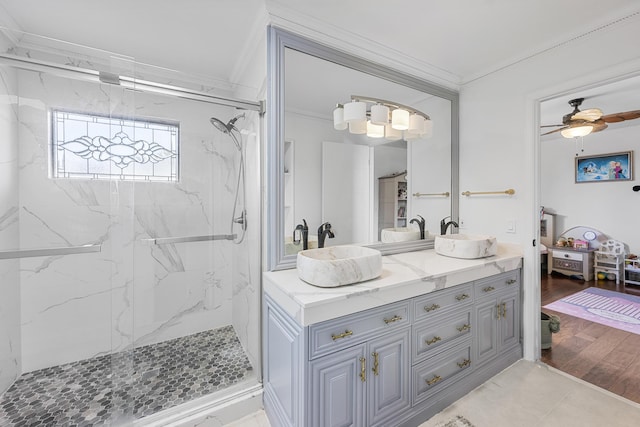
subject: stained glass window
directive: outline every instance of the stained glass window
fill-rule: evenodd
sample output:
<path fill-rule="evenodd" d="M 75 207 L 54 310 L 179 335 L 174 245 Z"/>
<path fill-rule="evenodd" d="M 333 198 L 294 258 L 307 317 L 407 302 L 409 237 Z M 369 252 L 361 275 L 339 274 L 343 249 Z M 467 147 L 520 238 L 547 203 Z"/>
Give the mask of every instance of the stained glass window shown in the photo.
<path fill-rule="evenodd" d="M 52 136 L 52 177 L 57 178 L 73 178 L 173 182 L 177 182 L 179 178 L 179 124 L 175 122 L 165 122 L 142 119 L 132 119 L 80 113 L 58 110 L 51 110 Z"/>

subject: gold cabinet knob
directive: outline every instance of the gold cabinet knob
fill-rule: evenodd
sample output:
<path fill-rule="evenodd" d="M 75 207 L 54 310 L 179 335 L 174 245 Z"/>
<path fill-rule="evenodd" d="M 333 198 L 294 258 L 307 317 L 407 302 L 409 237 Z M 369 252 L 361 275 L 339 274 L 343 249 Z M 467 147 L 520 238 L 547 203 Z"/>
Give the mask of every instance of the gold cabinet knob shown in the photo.
<path fill-rule="evenodd" d="M 425 306 L 424 309 L 427 312 L 429 312 L 437 309 L 441 307 L 437 304 L 433 304 L 430 306 Z"/>
<path fill-rule="evenodd" d="M 442 380 L 442 377 L 435 375 L 432 379 L 426 380 L 425 380 L 427 384 L 428 385 L 430 386 L 437 383 L 438 382 Z"/>
<path fill-rule="evenodd" d="M 442 338 L 438 336 L 436 336 L 429 340 L 427 340 L 425 341 L 427 345 L 431 345 L 439 341 L 441 341 Z"/>

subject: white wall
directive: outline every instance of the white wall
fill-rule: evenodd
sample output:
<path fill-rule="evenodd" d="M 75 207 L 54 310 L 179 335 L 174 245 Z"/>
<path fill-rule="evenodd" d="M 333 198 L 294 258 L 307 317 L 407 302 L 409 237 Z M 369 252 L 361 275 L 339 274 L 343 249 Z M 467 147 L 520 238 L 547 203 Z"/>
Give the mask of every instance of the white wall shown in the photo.
<path fill-rule="evenodd" d="M 626 243 L 632 252 L 636 253 L 640 252 L 640 227 L 636 226 L 640 203 L 640 194 L 633 192 L 632 187 L 639 182 L 637 178 L 632 181 L 611 182 L 575 183 L 574 165 L 576 152 L 581 156 L 585 156 L 628 151 L 634 151 L 633 165 L 634 177 L 638 176 L 638 157 L 640 153 L 640 126 L 617 126 L 613 124 L 604 131 L 594 133 L 584 138 L 584 152 L 580 151 L 582 145 L 578 143 L 578 152 L 574 141 L 560 137 L 541 142 L 541 203 L 545 208 L 555 212 L 556 236 L 568 229 L 577 226 L 586 226 L 597 229 L 612 238 Z"/>
<path fill-rule="evenodd" d="M 466 232 L 494 234 L 499 240 L 521 243 L 525 250 L 524 314 L 525 318 L 525 356 L 532 359 L 537 357 L 536 342 L 539 323 L 539 284 L 535 280 L 538 273 L 535 250 L 530 243 L 537 237 L 538 205 L 534 175 L 537 167 L 538 155 L 536 151 L 537 133 L 535 100 L 588 84 L 640 70 L 638 51 L 632 48 L 633 42 L 624 43 L 620 40 L 637 40 L 640 35 L 639 18 L 634 18 L 559 47 L 467 84 L 461 90 L 460 145 L 460 190 L 488 191 L 515 188 L 515 196 L 462 197 L 460 201 L 460 214 L 467 226 Z M 516 234 L 505 232 L 508 219 L 516 222 Z M 586 208 L 594 205 L 587 200 L 576 200 Z M 600 211 L 599 216 L 614 217 L 610 211 Z M 547 173 L 560 179 L 555 170 Z"/>
<path fill-rule="evenodd" d="M 17 134 L 18 114 L 16 93 L 17 89 L 16 75 L 15 71 L 5 66 L 0 66 L 0 251 L 17 249 L 19 245 L 19 222 L 18 165 L 18 141 Z M 0 260 L 0 394 L 7 390 L 19 375 L 21 370 L 19 261 L 15 259 Z"/>

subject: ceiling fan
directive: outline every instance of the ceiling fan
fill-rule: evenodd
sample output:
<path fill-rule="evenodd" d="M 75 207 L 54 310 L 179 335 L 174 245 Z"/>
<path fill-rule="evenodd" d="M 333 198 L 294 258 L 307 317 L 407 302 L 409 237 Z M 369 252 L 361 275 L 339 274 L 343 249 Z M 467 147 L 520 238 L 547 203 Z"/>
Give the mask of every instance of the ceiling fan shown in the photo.
<path fill-rule="evenodd" d="M 560 127 L 542 134 L 543 136 L 557 132 L 561 132 L 562 136 L 566 138 L 571 138 L 580 136 L 584 136 L 592 132 L 602 131 L 608 127 L 607 123 L 615 123 L 640 118 L 640 110 L 636 110 L 605 115 L 600 109 L 594 108 L 580 111 L 578 107 L 582 104 L 585 98 L 577 98 L 569 101 L 569 105 L 575 108 L 573 111 L 563 116 L 562 124 L 552 125 L 543 125 L 542 128 L 553 127 Z"/>

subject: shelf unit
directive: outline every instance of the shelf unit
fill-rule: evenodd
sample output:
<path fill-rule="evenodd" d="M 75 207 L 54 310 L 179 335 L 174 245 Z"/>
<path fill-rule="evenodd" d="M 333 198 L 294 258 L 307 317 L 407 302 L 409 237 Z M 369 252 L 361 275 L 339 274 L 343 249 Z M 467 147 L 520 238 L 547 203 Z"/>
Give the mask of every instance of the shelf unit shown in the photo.
<path fill-rule="evenodd" d="M 406 171 L 403 172 L 379 178 L 378 229 L 378 240 L 380 237 L 380 230 L 387 228 L 407 227 L 407 190 Z"/>
<path fill-rule="evenodd" d="M 624 262 L 624 285 L 631 285 L 640 286 L 640 259 L 630 259 L 626 258 Z"/>

